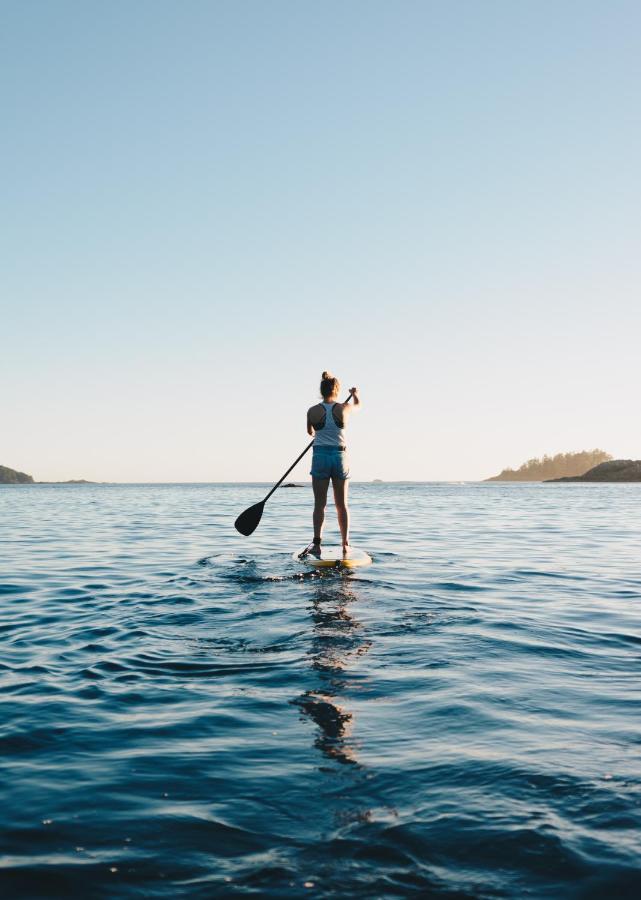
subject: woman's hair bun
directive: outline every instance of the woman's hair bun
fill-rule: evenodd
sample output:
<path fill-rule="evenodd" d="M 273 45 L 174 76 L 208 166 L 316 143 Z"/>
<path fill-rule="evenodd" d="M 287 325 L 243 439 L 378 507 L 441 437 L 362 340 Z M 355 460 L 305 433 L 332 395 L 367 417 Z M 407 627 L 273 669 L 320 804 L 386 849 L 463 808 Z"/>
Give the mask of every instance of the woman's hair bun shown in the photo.
<path fill-rule="evenodd" d="M 323 371 L 320 387 L 320 394 L 325 398 L 336 396 L 340 388 L 340 381 L 328 371 Z"/>

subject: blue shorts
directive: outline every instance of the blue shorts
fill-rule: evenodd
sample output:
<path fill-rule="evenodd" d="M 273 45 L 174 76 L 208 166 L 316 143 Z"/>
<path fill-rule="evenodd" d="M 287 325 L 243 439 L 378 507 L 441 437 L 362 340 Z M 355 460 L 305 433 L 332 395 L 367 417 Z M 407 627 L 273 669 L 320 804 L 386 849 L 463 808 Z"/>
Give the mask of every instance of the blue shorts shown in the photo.
<path fill-rule="evenodd" d="M 346 451 L 333 447 L 313 447 L 312 465 L 310 473 L 313 479 L 323 479 L 336 478 L 340 480 L 345 480 L 349 478 L 349 465 Z"/>

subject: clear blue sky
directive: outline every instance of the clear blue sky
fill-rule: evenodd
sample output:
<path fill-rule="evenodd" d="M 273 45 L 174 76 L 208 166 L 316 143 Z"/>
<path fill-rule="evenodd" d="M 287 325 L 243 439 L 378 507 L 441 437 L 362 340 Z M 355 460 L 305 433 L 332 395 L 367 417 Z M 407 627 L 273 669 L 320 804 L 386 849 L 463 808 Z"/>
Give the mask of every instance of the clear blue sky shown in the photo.
<path fill-rule="evenodd" d="M 641 7 L 637 2 L 426 2 L 163 2 L 29 2 L 0 4 L 2 261 L 0 461 L 42 479 L 153 480 L 274 480 L 305 444 L 304 416 L 324 367 L 361 388 L 364 404 L 351 433 L 353 475 L 358 479 L 462 479 L 485 477 L 534 455 L 602 446 L 617 456 L 641 457 L 638 391 L 641 324 L 639 235 L 641 130 L 639 106 Z"/>

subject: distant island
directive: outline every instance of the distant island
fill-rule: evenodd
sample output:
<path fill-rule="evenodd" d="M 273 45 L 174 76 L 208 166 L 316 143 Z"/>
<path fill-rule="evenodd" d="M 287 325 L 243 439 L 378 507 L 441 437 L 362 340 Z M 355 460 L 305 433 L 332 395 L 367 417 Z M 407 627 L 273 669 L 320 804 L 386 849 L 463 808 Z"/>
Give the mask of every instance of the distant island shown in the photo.
<path fill-rule="evenodd" d="M 641 460 L 609 460 L 598 465 L 581 475 L 575 476 L 568 476 L 547 480 L 553 483 L 569 482 L 641 482 Z"/>
<path fill-rule="evenodd" d="M 83 479 L 72 479 L 64 481 L 51 481 L 53 482 L 46 481 L 42 481 L 34 482 L 37 484 L 67 484 L 71 485 L 84 484 L 95 484 L 96 482 L 91 481 Z"/>
<path fill-rule="evenodd" d="M 32 476 L 5 466 L 0 465 L 0 485 L 7 484 L 92 484 L 93 482 L 82 479 L 75 479 L 62 482 L 35 482 Z"/>
<path fill-rule="evenodd" d="M 0 465 L 0 484 L 31 484 L 35 482 L 32 476 L 5 466 Z"/>
<path fill-rule="evenodd" d="M 562 453 L 551 456 L 545 455 L 541 458 L 533 458 L 524 463 L 518 469 L 506 468 L 498 475 L 485 480 L 489 482 L 503 481 L 510 482 L 534 482 L 558 480 L 562 478 L 578 478 L 601 464 L 612 460 L 612 455 L 600 449 L 593 450 L 570 453 Z"/>

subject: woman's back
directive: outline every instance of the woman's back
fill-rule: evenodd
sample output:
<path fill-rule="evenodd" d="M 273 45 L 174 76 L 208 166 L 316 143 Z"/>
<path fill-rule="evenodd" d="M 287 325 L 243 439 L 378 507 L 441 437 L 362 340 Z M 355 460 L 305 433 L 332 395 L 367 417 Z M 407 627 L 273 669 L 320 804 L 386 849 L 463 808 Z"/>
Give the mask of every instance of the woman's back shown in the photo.
<path fill-rule="evenodd" d="M 343 404 L 323 402 L 308 410 L 308 418 L 315 432 L 314 447 L 345 447 L 344 433 L 346 424 L 342 414 L 342 408 Z"/>

